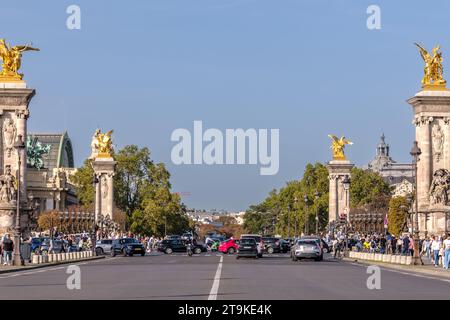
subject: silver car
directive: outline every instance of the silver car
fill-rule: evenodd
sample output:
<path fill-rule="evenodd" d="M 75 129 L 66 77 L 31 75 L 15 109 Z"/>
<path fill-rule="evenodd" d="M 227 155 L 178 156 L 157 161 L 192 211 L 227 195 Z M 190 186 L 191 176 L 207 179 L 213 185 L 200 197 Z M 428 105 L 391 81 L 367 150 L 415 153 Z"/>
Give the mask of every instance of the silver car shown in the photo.
<path fill-rule="evenodd" d="M 103 240 L 98 240 L 96 246 L 96 252 L 97 256 L 100 255 L 106 254 L 110 254 L 111 252 L 112 244 L 113 240 L 111 239 L 101 239 Z"/>
<path fill-rule="evenodd" d="M 315 261 L 319 261 L 323 260 L 323 251 L 321 246 L 320 246 L 319 242 L 314 239 L 298 239 L 295 244 L 295 245 L 291 247 L 291 257 L 293 261 L 297 261 L 301 259 L 314 259 Z"/>

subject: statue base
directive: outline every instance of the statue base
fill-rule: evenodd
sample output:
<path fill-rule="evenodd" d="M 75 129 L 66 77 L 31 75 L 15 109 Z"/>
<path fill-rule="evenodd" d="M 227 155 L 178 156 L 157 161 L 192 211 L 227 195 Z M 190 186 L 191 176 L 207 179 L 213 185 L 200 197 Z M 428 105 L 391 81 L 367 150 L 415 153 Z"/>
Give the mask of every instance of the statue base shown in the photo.
<path fill-rule="evenodd" d="M 431 84 L 423 85 L 422 87 L 422 91 L 448 91 L 447 87 L 446 89 L 446 85 L 445 83 L 443 84 Z"/>
<path fill-rule="evenodd" d="M 2 72 L 0 75 L 0 82 L 15 82 L 24 83 L 23 79 L 23 75 L 19 74 L 11 73 L 6 73 Z"/>

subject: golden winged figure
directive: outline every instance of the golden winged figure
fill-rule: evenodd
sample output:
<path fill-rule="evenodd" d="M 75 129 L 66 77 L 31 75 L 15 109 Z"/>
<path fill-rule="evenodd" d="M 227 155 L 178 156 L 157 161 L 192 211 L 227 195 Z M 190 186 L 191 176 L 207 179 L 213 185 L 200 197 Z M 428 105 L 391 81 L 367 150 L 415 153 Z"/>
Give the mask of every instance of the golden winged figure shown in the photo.
<path fill-rule="evenodd" d="M 6 43 L 5 39 L 0 39 L 0 58 L 2 61 L 2 70 L 0 74 L 0 79 L 5 80 L 15 81 L 19 81 L 23 79 L 23 74 L 19 74 L 18 71 L 21 68 L 22 52 L 29 51 L 40 51 L 39 49 L 32 47 L 28 45 L 20 45 L 12 47 Z"/>
<path fill-rule="evenodd" d="M 113 151 L 112 138 L 112 136 L 113 130 L 108 131 L 107 133 L 103 133 L 99 130 L 97 129 L 94 135 L 92 143 L 91 142 L 92 150 L 93 154 L 98 154 L 99 157 L 110 157 Z"/>
<path fill-rule="evenodd" d="M 431 54 L 419 44 L 415 42 L 415 45 L 419 48 L 419 52 L 421 56 L 425 63 L 424 70 L 424 75 L 421 81 L 423 87 L 428 86 L 436 86 L 445 87 L 446 81 L 443 77 L 443 67 L 442 65 L 443 59 L 439 44 L 432 49 L 432 54 Z"/>
<path fill-rule="evenodd" d="M 346 160 L 346 158 L 344 152 L 345 145 L 351 145 L 354 143 L 348 140 L 343 136 L 340 138 L 334 135 L 330 134 L 328 135 L 332 140 L 332 144 L 330 148 L 332 149 L 333 155 L 333 160 Z"/>

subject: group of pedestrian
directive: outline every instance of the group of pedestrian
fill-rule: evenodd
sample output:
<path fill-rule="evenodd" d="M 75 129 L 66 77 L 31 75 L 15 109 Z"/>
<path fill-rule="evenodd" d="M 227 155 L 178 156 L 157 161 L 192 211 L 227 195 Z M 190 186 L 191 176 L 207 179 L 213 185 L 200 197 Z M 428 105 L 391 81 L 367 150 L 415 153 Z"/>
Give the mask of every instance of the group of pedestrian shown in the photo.
<path fill-rule="evenodd" d="M 431 260 L 435 267 L 439 267 L 441 264 L 444 269 L 448 270 L 450 263 L 450 234 L 448 234 L 446 238 L 438 236 L 431 236 L 431 239 L 425 239 L 424 241 L 426 253 Z"/>

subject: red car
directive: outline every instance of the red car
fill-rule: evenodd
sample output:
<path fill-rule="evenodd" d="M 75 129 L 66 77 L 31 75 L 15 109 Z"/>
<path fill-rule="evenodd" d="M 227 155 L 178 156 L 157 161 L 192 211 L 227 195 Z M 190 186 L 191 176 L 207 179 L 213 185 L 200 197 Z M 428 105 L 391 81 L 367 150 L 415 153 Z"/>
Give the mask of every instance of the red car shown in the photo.
<path fill-rule="evenodd" d="M 220 252 L 224 253 L 233 254 L 237 251 L 238 247 L 234 239 L 228 239 L 220 244 L 218 250 Z"/>

